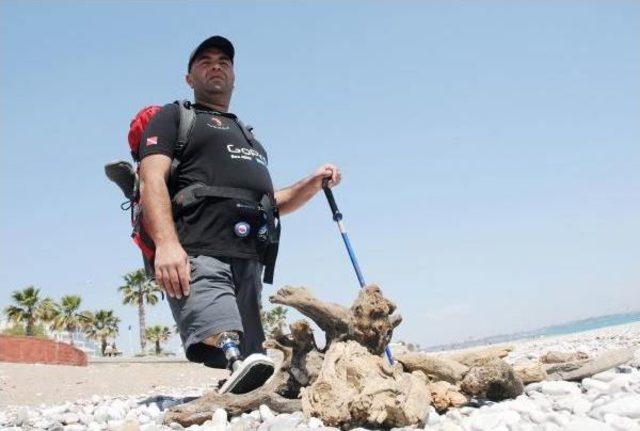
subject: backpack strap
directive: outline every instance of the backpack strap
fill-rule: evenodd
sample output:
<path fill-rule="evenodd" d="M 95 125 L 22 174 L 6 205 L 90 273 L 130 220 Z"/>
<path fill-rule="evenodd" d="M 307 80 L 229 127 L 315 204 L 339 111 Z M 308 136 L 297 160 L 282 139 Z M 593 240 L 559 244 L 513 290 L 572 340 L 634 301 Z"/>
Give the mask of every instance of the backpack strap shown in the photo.
<path fill-rule="evenodd" d="M 178 137 L 174 149 L 174 157 L 171 165 L 169 177 L 169 190 L 172 195 L 176 190 L 176 186 L 175 181 L 177 177 L 177 171 L 181 161 L 184 150 L 190 140 L 196 121 L 196 113 L 189 100 L 180 100 L 175 102 L 179 108 L 179 118 Z"/>
<path fill-rule="evenodd" d="M 235 121 L 240 128 L 245 138 L 249 144 L 253 147 L 254 145 L 255 138 L 254 138 L 252 133 L 253 127 L 251 126 L 245 126 L 243 122 L 238 118 L 236 116 Z"/>
<path fill-rule="evenodd" d="M 192 107 L 190 101 L 186 100 L 182 100 L 178 101 L 175 101 L 179 108 L 179 123 L 178 138 L 174 149 L 176 158 L 180 159 L 185 147 L 189 141 L 195 124 L 196 116 L 196 112 Z"/>

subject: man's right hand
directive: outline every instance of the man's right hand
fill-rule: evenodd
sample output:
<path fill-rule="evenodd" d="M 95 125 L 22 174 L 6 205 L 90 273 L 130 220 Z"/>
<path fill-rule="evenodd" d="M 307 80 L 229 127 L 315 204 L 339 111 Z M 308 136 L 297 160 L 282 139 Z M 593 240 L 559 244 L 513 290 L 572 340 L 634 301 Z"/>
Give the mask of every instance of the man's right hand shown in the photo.
<path fill-rule="evenodd" d="M 190 290 L 190 263 L 187 254 L 178 241 L 173 241 L 158 245 L 157 244 L 155 256 L 155 276 L 157 284 L 166 291 L 169 296 L 181 299 L 183 295 L 188 297 Z"/>

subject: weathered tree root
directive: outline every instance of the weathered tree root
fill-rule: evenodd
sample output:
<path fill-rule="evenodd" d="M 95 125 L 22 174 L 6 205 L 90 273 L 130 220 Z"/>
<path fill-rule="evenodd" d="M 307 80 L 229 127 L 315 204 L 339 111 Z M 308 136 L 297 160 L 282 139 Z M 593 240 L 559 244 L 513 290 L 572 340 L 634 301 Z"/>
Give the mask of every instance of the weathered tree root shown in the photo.
<path fill-rule="evenodd" d="M 370 354 L 363 346 L 352 340 L 333 344 L 326 354 L 320 374 L 315 382 L 302 390 L 302 405 L 304 413 L 319 417 L 328 426 L 348 428 L 359 426 L 388 427 L 399 427 L 424 424 L 431 398 L 426 378 L 422 372 L 405 373 L 400 366 L 391 367 L 383 357 Z"/>
<path fill-rule="evenodd" d="M 166 413 L 163 420 L 166 425 L 176 421 L 184 427 L 202 424 L 211 418 L 214 411 L 219 408 L 223 408 L 232 416 L 256 409 L 263 403 L 275 411 L 289 413 L 301 410 L 301 403 L 299 399 L 288 399 L 279 394 L 279 388 L 283 386 L 287 377 L 283 370 L 278 370 L 271 380 L 264 386 L 249 393 L 240 395 L 228 394 L 222 395 L 215 391 L 208 393 L 197 399 L 187 403 L 170 408 Z"/>
<path fill-rule="evenodd" d="M 350 340 L 371 358 L 381 363 L 380 355 L 391 339 L 393 330 L 403 319 L 394 313 L 396 306 L 384 297 L 378 286 L 371 285 L 363 288 L 350 309 L 339 305 L 317 300 L 307 289 L 300 287 L 285 287 L 280 289 L 269 299 L 273 303 L 291 306 L 310 318 L 325 332 L 326 346 L 321 350 L 317 346 L 309 323 L 303 320 L 290 324 L 290 335 L 278 330 L 274 338 L 265 342 L 265 347 L 280 350 L 283 354 L 281 365 L 268 383 L 263 387 L 244 395 L 209 393 L 198 399 L 169 409 L 164 418 L 164 423 L 177 422 L 184 426 L 203 423 L 210 418 L 215 408 L 225 408 L 230 415 L 236 415 L 256 408 L 263 403 L 278 412 L 290 412 L 303 408 L 299 397 L 303 388 L 312 386 L 323 369 L 325 354 L 334 345 L 338 346 Z M 403 402 L 398 403 L 399 411 L 387 406 L 377 406 L 377 394 L 369 394 L 369 398 L 361 398 L 361 409 L 372 407 L 375 416 L 376 408 L 387 413 L 377 413 L 377 422 L 393 424 L 396 417 L 408 424 L 414 420 L 414 413 L 402 414 Z M 399 382 L 406 386 L 411 381 L 414 387 L 412 394 L 421 393 L 419 386 L 423 386 L 427 406 L 429 393 L 426 389 L 426 380 L 404 373 L 399 367 L 393 374 L 373 373 L 369 378 Z M 354 407 L 359 413 L 354 418 L 346 419 L 340 423 L 364 423 L 370 419 Z M 322 413 L 308 409 L 304 411 L 308 415 L 322 416 Z M 370 371 L 360 370 L 363 375 Z M 392 416 L 387 420 L 383 415 Z M 334 361 L 341 362 L 339 357 Z M 345 381 L 350 380 L 343 375 Z"/>
<path fill-rule="evenodd" d="M 376 285 L 369 285 L 362 289 L 358 297 L 350 309 L 337 304 L 321 301 L 314 297 L 307 288 L 287 286 L 280 289 L 269 299 L 272 303 L 291 306 L 315 322 L 321 330 L 325 332 L 326 344 L 323 352 L 329 349 L 332 343 L 339 341 L 353 340 L 364 346 L 373 354 L 381 354 L 391 340 L 393 329 L 401 323 L 402 317 L 393 313 L 397 307 L 382 295 L 381 289 Z"/>

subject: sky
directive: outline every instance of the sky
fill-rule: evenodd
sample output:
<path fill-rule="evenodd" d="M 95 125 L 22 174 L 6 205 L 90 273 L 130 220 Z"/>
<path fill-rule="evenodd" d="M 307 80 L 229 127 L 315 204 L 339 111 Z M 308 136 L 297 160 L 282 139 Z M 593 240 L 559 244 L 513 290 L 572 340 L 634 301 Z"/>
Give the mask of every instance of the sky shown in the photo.
<path fill-rule="evenodd" d="M 118 291 L 123 275 L 142 266 L 139 253 L 130 240 L 129 215 L 118 208 L 124 196 L 103 174 L 104 163 L 129 157 L 126 136 L 130 119 L 143 106 L 193 97 L 184 81 L 189 52 L 213 33 L 227 36 L 236 46 L 236 86 L 230 109 L 254 129 L 269 154 L 271 174 L 277 189 L 294 183 L 328 161 L 340 166 L 344 181 L 333 191 L 367 282 L 379 284 L 405 319 L 393 337 L 426 346 L 524 330 L 591 316 L 640 310 L 640 3 L 630 1 L 230 2 L 189 1 L 90 2 L 5 0 L 0 3 L 1 60 L 0 169 L 1 193 L 0 306 L 9 305 L 11 292 L 35 284 L 46 296 L 82 295 L 84 309 L 112 308 L 122 320 L 118 346 L 127 353 L 136 348 L 138 318 L 134 306 L 125 306 Z M 274 286 L 264 285 L 263 300 L 284 285 L 307 285 L 320 299 L 349 305 L 358 293 L 358 283 L 324 197 L 320 194 L 299 211 L 285 217 Z M 147 324 L 174 324 L 165 300 L 148 311 Z M 169 348 L 179 350 L 176 336 Z"/>

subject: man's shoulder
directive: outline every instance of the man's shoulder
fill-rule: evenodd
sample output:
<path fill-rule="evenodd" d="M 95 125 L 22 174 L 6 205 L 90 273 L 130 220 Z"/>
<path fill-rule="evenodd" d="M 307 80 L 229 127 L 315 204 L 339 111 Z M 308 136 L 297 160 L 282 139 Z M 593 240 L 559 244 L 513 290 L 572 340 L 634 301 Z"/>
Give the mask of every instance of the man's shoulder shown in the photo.
<path fill-rule="evenodd" d="M 176 102 L 171 102 L 161 106 L 160 110 L 154 115 L 150 122 L 149 126 L 153 128 L 154 127 L 164 127 L 168 124 L 173 125 L 178 125 L 180 116 L 179 113 L 179 108 Z"/>
<path fill-rule="evenodd" d="M 159 112 L 163 112 L 165 114 L 175 115 L 179 114 L 179 107 L 177 102 L 173 101 L 165 104 L 162 106 Z"/>

